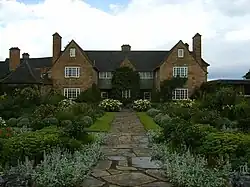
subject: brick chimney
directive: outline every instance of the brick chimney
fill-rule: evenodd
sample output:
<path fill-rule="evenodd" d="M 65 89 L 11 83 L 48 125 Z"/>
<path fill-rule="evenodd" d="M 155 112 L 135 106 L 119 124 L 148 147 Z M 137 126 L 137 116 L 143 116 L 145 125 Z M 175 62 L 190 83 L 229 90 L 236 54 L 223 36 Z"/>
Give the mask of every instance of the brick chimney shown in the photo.
<path fill-rule="evenodd" d="M 29 53 L 23 53 L 22 56 L 23 59 L 29 59 L 29 55 L 30 57 Z"/>
<path fill-rule="evenodd" d="M 53 63 L 59 58 L 61 51 L 61 38 L 62 38 L 57 32 L 53 34 L 53 50 L 52 63 Z"/>
<path fill-rule="evenodd" d="M 19 64 L 20 66 L 20 49 L 17 47 L 13 47 L 9 49 L 9 70 L 11 71 L 16 69 Z"/>
<path fill-rule="evenodd" d="M 193 52 L 194 56 L 199 63 L 201 63 L 202 54 L 201 47 L 201 36 L 198 32 L 193 38 Z"/>
<path fill-rule="evenodd" d="M 122 52 L 123 52 L 127 53 L 131 51 L 131 46 L 129 44 L 125 44 L 121 46 L 121 48 Z"/>

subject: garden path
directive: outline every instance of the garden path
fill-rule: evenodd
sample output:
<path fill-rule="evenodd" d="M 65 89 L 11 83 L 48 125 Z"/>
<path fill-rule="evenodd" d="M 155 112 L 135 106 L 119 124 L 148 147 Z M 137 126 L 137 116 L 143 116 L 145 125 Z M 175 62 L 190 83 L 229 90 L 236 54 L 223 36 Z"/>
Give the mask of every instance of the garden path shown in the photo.
<path fill-rule="evenodd" d="M 155 162 L 149 160 L 151 159 L 149 152 L 148 141 L 146 134 L 143 126 L 138 118 L 134 112 L 128 111 L 117 112 L 113 122 L 112 123 L 112 128 L 102 147 L 102 151 L 105 155 L 105 159 L 100 161 L 97 165 L 93 170 L 90 176 L 84 182 L 83 186 L 90 187 L 171 187 L 172 185 L 168 183 L 163 173 Z"/>

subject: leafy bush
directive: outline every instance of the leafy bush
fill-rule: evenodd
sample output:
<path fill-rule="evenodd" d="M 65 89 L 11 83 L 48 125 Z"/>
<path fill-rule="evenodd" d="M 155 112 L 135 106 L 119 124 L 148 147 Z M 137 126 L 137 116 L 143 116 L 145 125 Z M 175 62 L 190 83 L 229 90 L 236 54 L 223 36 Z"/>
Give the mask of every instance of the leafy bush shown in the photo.
<path fill-rule="evenodd" d="M 151 106 L 151 102 L 149 100 L 143 99 L 145 100 L 140 99 L 138 100 L 137 100 L 133 102 L 133 106 L 132 106 L 134 110 L 142 112 L 140 111 L 147 111 Z"/>
<path fill-rule="evenodd" d="M 160 110 L 153 108 L 152 108 L 147 111 L 147 115 L 148 115 L 153 118 L 159 113 L 162 112 Z"/>
<path fill-rule="evenodd" d="M 11 127 L 13 127 L 17 126 L 17 124 L 18 120 L 15 118 L 11 118 L 7 121 L 7 125 Z"/>
<path fill-rule="evenodd" d="M 226 186 L 228 177 L 231 169 L 230 164 L 226 164 L 221 168 L 212 169 L 207 167 L 207 163 L 205 158 L 199 156 L 195 156 L 190 153 L 190 151 L 187 151 L 184 153 L 173 152 L 168 146 L 164 144 L 154 145 L 152 149 L 153 149 L 152 155 L 154 155 L 153 159 L 160 160 L 162 164 L 162 168 L 164 169 L 167 176 L 171 182 L 179 186 L 196 187 L 222 187 Z"/>
<path fill-rule="evenodd" d="M 72 125 L 72 121 L 70 120 L 62 120 L 61 122 L 61 126 L 64 127 Z"/>
<path fill-rule="evenodd" d="M 4 127 L 6 128 L 1 128 L 0 131 L 0 138 L 7 139 L 7 138 L 11 138 L 13 135 L 14 134 L 12 128 L 8 127 Z"/>
<path fill-rule="evenodd" d="M 56 118 L 60 121 L 66 120 L 70 120 L 73 121 L 75 117 L 75 116 L 72 111 L 66 110 L 62 111 L 60 111 L 56 113 Z"/>
<path fill-rule="evenodd" d="M 4 144 L 2 153 L 3 155 L 3 161 L 7 163 L 7 162 L 11 162 L 11 164 L 16 164 L 18 160 L 24 161 L 25 157 L 26 156 L 27 156 L 31 159 L 36 159 L 36 161 L 40 161 L 41 158 L 43 154 L 43 151 L 48 150 L 54 146 L 56 146 L 60 144 L 60 135 L 61 135 L 60 131 L 56 129 L 58 128 L 54 128 L 50 127 L 52 128 L 43 129 L 38 131 L 25 133 L 9 138 Z"/>
<path fill-rule="evenodd" d="M 164 115 L 163 113 L 158 113 L 154 118 L 155 123 L 160 124 L 161 124 L 161 120 Z"/>
<path fill-rule="evenodd" d="M 36 108 L 33 114 L 34 118 L 39 119 L 43 119 L 47 117 L 51 117 L 55 115 L 56 111 L 57 111 L 55 106 L 53 105 L 45 104 L 43 104 L 37 107 Z"/>
<path fill-rule="evenodd" d="M 160 123 L 159 125 L 162 127 L 164 127 L 165 125 L 169 125 L 167 124 L 171 122 L 171 118 L 168 114 L 164 114 L 166 115 L 161 116 Z"/>
<path fill-rule="evenodd" d="M 54 117 L 49 117 L 42 120 L 42 121 L 45 125 L 46 126 L 52 126 L 50 125 L 54 126 L 57 126 L 59 123 L 58 119 Z"/>
<path fill-rule="evenodd" d="M 65 99 L 61 101 L 58 103 L 58 110 L 61 111 L 67 110 L 71 108 L 72 106 L 76 104 L 76 102 L 68 99 Z"/>
<path fill-rule="evenodd" d="M 101 98 L 101 94 L 100 90 L 97 86 L 96 84 L 93 84 L 91 88 L 88 89 L 83 92 L 82 91 L 76 100 L 78 102 L 82 102 L 93 103 L 100 102 Z"/>
<path fill-rule="evenodd" d="M 84 116 L 80 118 L 80 122 L 84 123 L 86 126 L 87 127 L 91 126 L 93 123 L 93 121 L 91 117 L 89 116 Z"/>
<path fill-rule="evenodd" d="M 85 140 L 85 137 L 89 135 L 85 132 L 85 128 L 86 124 L 85 122 L 81 122 L 75 121 L 68 125 L 63 128 L 64 133 L 66 136 L 74 138 L 78 140 Z"/>
<path fill-rule="evenodd" d="M 46 94 L 43 98 L 43 104 L 55 105 L 59 105 L 57 104 L 62 100 L 66 98 L 60 93 L 55 90 L 51 90 L 50 92 Z"/>
<path fill-rule="evenodd" d="M 237 127 L 237 122 L 233 121 L 232 121 L 229 119 L 225 117 L 220 117 L 216 119 L 215 119 L 214 123 L 212 125 L 217 128 L 220 129 L 224 129 L 233 128 Z"/>
<path fill-rule="evenodd" d="M 198 111 L 192 116 L 192 120 L 194 123 L 205 124 L 214 124 L 215 120 L 219 118 L 219 113 L 217 111 L 213 111 L 204 109 L 205 110 Z"/>
<path fill-rule="evenodd" d="M 31 121 L 27 118 L 22 118 L 22 117 L 18 120 L 17 125 L 17 127 L 29 126 L 30 122 Z"/>
<path fill-rule="evenodd" d="M 122 103 L 118 100 L 110 99 L 106 99 L 102 101 L 101 101 L 99 105 L 99 107 L 108 112 L 113 112 L 122 110 L 121 109 Z"/>

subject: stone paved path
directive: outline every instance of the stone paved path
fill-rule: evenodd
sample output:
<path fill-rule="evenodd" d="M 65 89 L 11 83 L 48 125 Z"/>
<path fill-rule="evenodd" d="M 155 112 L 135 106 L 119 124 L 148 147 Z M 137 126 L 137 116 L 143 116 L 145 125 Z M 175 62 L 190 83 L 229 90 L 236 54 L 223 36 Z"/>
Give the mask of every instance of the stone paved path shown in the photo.
<path fill-rule="evenodd" d="M 83 186 L 90 187 L 171 187 L 171 183 L 168 183 L 163 173 L 155 162 L 150 161 L 150 157 L 148 145 L 148 140 L 143 127 L 139 120 L 134 112 L 118 112 L 112 124 L 112 129 L 104 143 L 102 150 L 106 157 L 106 160 L 101 160 L 98 164 L 93 170 L 90 176 L 84 182 Z"/>

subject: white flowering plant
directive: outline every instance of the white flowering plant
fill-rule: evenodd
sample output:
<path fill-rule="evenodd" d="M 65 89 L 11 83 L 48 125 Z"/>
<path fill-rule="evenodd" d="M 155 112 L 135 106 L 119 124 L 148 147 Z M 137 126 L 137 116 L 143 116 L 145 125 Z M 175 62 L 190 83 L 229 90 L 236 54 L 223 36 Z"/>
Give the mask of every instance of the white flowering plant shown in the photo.
<path fill-rule="evenodd" d="M 193 104 L 194 106 L 196 102 L 195 101 L 195 100 L 188 99 L 186 100 L 178 100 L 173 103 L 181 107 L 192 108 L 193 106 Z"/>
<path fill-rule="evenodd" d="M 58 103 L 58 106 L 59 110 L 67 110 L 68 109 L 75 104 L 76 104 L 76 102 L 69 99 L 65 99 L 61 101 Z"/>
<path fill-rule="evenodd" d="M 110 112 L 114 112 L 122 110 L 121 109 L 122 104 L 119 100 L 111 99 L 104 99 L 104 100 L 100 102 L 99 107 L 106 111 Z"/>
<path fill-rule="evenodd" d="M 6 126 L 6 122 L 1 116 L 0 119 L 0 127 L 6 127 L 7 125 Z"/>
<path fill-rule="evenodd" d="M 144 100 L 142 99 L 138 99 L 140 100 L 136 100 L 133 102 L 133 106 L 132 106 L 134 110 L 142 112 L 140 111 L 147 111 L 150 107 L 151 109 L 151 103 L 150 101 L 145 99 Z"/>

